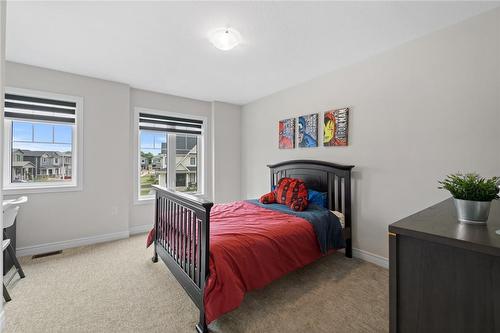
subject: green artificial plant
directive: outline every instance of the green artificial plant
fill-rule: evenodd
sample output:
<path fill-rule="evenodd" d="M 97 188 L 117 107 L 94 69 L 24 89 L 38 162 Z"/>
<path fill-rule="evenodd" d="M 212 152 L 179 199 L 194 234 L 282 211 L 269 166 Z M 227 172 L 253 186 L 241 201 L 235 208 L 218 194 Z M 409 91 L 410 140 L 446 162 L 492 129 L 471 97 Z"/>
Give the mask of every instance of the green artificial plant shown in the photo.
<path fill-rule="evenodd" d="M 439 189 L 444 189 L 449 191 L 454 198 L 463 200 L 476 201 L 491 201 L 498 198 L 499 189 L 497 184 L 500 179 L 499 177 L 493 177 L 489 179 L 481 177 L 475 173 L 470 173 L 464 174 L 459 173 L 448 175 L 443 181 L 439 181 L 440 186 Z"/>

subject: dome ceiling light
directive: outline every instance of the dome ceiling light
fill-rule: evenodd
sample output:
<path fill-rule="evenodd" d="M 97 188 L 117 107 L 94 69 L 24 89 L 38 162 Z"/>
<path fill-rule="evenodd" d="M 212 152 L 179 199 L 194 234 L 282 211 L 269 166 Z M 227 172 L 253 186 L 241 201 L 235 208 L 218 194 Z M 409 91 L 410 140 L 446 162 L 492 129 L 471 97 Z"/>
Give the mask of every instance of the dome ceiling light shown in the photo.
<path fill-rule="evenodd" d="M 226 51 L 230 50 L 237 46 L 241 41 L 241 37 L 240 33 L 236 30 L 232 28 L 218 28 L 210 32 L 209 38 L 212 44 L 217 48 L 221 50 Z"/>

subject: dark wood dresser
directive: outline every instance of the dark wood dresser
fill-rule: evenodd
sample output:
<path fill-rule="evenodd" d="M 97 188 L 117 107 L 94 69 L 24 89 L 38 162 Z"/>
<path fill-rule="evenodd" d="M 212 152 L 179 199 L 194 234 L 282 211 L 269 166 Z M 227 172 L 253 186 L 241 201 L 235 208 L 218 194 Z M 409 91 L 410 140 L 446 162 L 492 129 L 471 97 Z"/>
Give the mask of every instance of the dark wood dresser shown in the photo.
<path fill-rule="evenodd" d="M 493 201 L 487 226 L 468 225 L 457 222 L 452 198 L 440 203 L 390 225 L 389 229 L 390 293 L 390 332 L 461 333 L 477 333 L 500 332 L 500 236 L 494 232 L 500 228 L 500 201 Z"/>

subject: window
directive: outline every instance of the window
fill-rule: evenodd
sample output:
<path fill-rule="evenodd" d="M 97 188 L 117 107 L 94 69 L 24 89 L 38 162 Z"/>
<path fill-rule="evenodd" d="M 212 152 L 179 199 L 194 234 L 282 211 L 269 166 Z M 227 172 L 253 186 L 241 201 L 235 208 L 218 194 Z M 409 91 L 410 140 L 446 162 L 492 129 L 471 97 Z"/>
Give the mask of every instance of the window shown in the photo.
<path fill-rule="evenodd" d="M 202 177 L 200 159 L 204 137 L 204 119 L 180 117 L 161 112 L 141 109 L 136 112 L 136 123 L 138 127 L 138 156 L 137 160 L 138 168 L 138 200 L 150 199 L 154 197 L 153 185 L 158 185 L 180 191 L 200 194 L 204 191 L 201 185 Z"/>
<path fill-rule="evenodd" d="M 186 173 L 176 173 L 176 187 L 178 188 L 182 188 L 186 187 Z"/>
<path fill-rule="evenodd" d="M 197 192 L 198 188 L 197 177 L 198 173 L 198 168 L 195 162 L 198 149 L 198 137 L 190 134 L 176 134 L 176 186 L 176 191 L 191 192 Z"/>
<path fill-rule="evenodd" d="M 63 96 L 17 89 L 7 89 L 5 96 L 4 127 L 5 142 L 4 155 L 4 190 L 25 190 L 67 187 L 78 187 L 76 158 L 72 158 L 77 154 L 77 129 L 81 103 L 81 99 L 75 97 Z"/>
<path fill-rule="evenodd" d="M 167 135 L 165 132 L 161 132 L 146 130 L 140 130 L 140 156 L 141 160 L 140 181 L 140 197 L 149 197 L 154 195 L 152 185 L 160 185 L 166 187 L 167 171 L 166 158 L 165 160 L 167 149 Z"/>

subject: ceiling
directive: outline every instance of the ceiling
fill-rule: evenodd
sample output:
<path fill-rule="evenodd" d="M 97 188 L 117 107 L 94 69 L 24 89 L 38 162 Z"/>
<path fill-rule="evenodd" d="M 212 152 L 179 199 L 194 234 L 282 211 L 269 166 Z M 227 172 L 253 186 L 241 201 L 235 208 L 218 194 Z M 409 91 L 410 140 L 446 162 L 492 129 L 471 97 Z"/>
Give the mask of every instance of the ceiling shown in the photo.
<path fill-rule="evenodd" d="M 362 60 L 395 46 L 498 6 L 500 2 L 231 2 L 17 2 L 9 1 L 7 11 L 7 60 L 126 83 L 133 87 L 210 101 L 216 100 L 239 104 L 244 104 L 336 69 Z M 231 51 L 221 51 L 213 47 L 207 39 L 207 32 L 222 25 L 238 29 L 245 41 Z"/>

